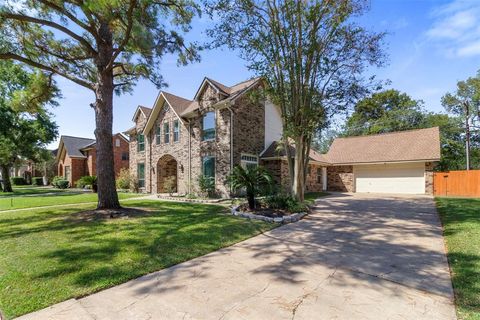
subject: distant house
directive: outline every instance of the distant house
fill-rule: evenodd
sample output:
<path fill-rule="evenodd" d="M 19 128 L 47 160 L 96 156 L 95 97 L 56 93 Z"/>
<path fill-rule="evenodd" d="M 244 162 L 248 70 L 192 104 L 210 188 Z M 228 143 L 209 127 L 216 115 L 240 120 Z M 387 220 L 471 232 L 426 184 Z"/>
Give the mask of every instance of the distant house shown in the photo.
<path fill-rule="evenodd" d="M 83 176 L 92 175 L 96 175 L 96 141 L 93 139 L 79 137 L 65 136 L 61 136 L 56 158 L 57 166 L 57 172 L 58 176 L 62 176 L 69 181 L 72 187 L 78 179 Z M 113 134 L 113 142 L 114 164 L 115 175 L 118 175 L 121 169 L 129 167 L 129 141 L 122 133 Z"/>

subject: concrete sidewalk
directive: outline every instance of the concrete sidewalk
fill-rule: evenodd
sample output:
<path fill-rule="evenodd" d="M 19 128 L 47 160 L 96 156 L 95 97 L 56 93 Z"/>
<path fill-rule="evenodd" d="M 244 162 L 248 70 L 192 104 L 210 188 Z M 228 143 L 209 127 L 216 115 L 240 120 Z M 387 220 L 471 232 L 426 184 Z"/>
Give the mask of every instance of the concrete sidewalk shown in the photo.
<path fill-rule="evenodd" d="M 390 197 L 370 195 L 339 195 L 320 199 L 314 214 L 297 223 L 286 225 L 238 244 L 77 300 L 73 299 L 22 317 L 21 319 L 218 319 L 450 319 L 455 319 L 452 288 L 439 221 L 431 197 Z"/>

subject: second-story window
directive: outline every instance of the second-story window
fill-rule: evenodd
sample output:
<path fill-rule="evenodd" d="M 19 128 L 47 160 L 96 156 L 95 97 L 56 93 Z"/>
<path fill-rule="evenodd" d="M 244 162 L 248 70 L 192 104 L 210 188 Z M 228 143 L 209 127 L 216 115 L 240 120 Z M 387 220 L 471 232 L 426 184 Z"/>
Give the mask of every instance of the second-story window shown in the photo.
<path fill-rule="evenodd" d="M 140 152 L 141 152 L 145 150 L 145 145 L 144 136 L 143 134 L 139 134 L 137 137 L 137 151 Z"/>
<path fill-rule="evenodd" d="M 161 142 L 161 129 L 159 125 L 157 125 L 156 128 L 155 134 L 156 140 L 156 144 L 160 144 Z"/>
<path fill-rule="evenodd" d="M 178 142 L 179 140 L 179 120 L 175 120 L 173 123 L 173 140 L 174 142 Z"/>
<path fill-rule="evenodd" d="M 215 112 L 208 112 L 203 116 L 202 129 L 202 140 L 211 140 L 215 139 Z"/>
<path fill-rule="evenodd" d="M 164 130 L 164 143 L 168 144 L 170 140 L 170 129 L 169 122 L 164 122 L 163 126 Z"/>

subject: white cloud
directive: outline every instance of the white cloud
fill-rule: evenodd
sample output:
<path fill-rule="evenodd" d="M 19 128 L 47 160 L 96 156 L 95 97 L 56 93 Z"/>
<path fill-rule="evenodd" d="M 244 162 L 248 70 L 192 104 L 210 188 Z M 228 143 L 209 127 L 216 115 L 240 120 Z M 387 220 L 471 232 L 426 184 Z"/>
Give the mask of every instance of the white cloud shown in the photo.
<path fill-rule="evenodd" d="M 435 43 L 444 54 L 449 57 L 463 57 L 480 55 L 480 1 L 461 1 L 457 0 L 445 5 L 435 8 L 431 15 L 433 22 L 429 30 L 425 33 L 427 40 Z"/>
<path fill-rule="evenodd" d="M 480 55 L 480 41 L 477 41 L 477 42 L 469 44 L 463 47 L 459 48 L 457 52 L 459 56 L 465 57 L 470 56 Z"/>

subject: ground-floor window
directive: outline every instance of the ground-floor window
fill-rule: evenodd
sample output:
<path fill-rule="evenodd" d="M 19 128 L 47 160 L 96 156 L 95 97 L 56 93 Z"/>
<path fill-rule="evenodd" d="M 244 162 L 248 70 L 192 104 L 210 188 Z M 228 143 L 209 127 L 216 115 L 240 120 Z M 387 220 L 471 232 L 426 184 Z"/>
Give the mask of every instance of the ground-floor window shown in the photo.
<path fill-rule="evenodd" d="M 241 166 L 246 169 L 247 168 L 254 168 L 258 166 L 258 157 L 254 155 L 248 154 L 241 154 Z"/>
<path fill-rule="evenodd" d="M 317 183 L 320 183 L 318 184 L 322 183 L 322 169 L 323 168 L 319 167 L 317 169 L 317 178 L 316 176 Z"/>
<path fill-rule="evenodd" d="M 65 166 L 65 171 L 64 176 L 65 180 L 66 180 L 70 181 L 71 175 L 71 167 L 69 166 Z"/>
<path fill-rule="evenodd" d="M 137 170 L 138 184 L 139 188 L 144 188 L 145 186 L 145 167 L 144 163 L 138 163 L 137 166 Z"/>
<path fill-rule="evenodd" d="M 121 156 L 121 160 L 124 161 L 129 160 L 129 153 L 127 152 L 122 152 Z"/>
<path fill-rule="evenodd" d="M 207 156 L 202 158 L 202 172 L 203 176 L 208 177 L 215 177 L 215 157 L 211 156 Z"/>

